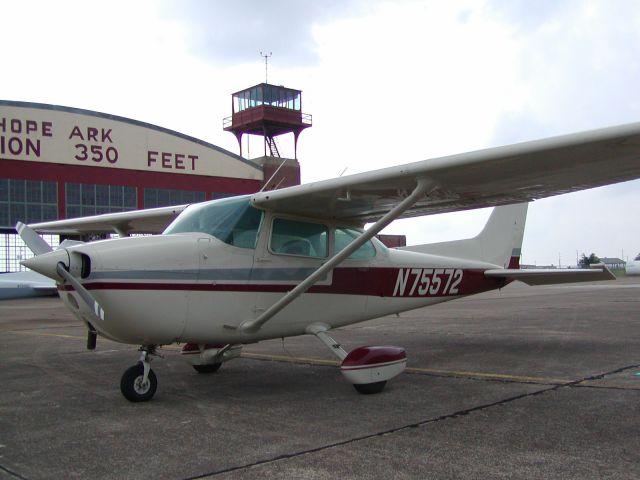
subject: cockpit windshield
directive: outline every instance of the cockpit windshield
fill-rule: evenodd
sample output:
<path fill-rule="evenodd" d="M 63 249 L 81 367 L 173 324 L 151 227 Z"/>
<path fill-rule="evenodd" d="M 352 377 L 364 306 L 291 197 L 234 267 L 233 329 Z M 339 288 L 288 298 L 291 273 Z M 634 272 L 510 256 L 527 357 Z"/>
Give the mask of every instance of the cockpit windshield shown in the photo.
<path fill-rule="evenodd" d="M 259 229 L 262 220 L 263 212 L 250 205 L 249 196 L 242 196 L 191 205 L 174 220 L 162 234 L 169 234 L 195 232 L 199 232 L 211 235 L 230 245 L 243 248 L 255 248 Z"/>

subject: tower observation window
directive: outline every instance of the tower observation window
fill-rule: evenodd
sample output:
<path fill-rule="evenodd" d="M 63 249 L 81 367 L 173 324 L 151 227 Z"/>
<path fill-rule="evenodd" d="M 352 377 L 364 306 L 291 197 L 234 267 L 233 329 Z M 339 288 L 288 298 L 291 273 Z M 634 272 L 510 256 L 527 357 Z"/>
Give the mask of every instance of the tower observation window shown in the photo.
<path fill-rule="evenodd" d="M 233 110 L 235 113 L 259 106 L 269 106 L 301 111 L 301 92 L 283 87 L 266 84 L 261 84 L 233 95 Z"/>

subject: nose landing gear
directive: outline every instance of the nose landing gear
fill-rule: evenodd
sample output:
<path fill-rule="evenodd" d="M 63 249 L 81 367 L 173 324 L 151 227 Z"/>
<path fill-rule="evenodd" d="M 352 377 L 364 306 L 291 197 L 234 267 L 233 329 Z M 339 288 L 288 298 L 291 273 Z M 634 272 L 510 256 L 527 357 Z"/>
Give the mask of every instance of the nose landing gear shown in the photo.
<path fill-rule="evenodd" d="M 132 402 L 141 402 L 150 400 L 155 394 L 157 387 L 157 379 L 155 374 L 150 367 L 150 355 L 155 355 L 156 346 L 154 345 L 140 347 L 141 354 L 140 359 L 137 364 L 127 369 L 122 376 L 120 385 L 123 396 L 128 400 Z"/>

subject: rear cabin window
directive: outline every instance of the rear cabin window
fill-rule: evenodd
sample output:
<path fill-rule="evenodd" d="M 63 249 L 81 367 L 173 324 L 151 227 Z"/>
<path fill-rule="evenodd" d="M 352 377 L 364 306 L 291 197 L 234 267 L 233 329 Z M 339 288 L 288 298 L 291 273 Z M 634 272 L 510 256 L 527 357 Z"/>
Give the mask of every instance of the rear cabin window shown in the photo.
<path fill-rule="evenodd" d="M 362 234 L 360 231 L 348 228 L 337 228 L 335 231 L 335 249 L 336 253 L 340 252 Z M 376 251 L 371 241 L 368 241 L 349 256 L 348 259 L 369 259 L 375 257 Z"/>
<path fill-rule="evenodd" d="M 274 218 L 270 244 L 270 248 L 273 253 L 321 258 L 328 256 L 328 229 L 325 225 L 294 220 Z"/>
<path fill-rule="evenodd" d="M 255 248 L 258 234 L 263 215 L 262 211 L 251 206 L 248 197 L 237 197 L 191 205 L 165 230 L 164 234 L 170 234 L 192 232 L 199 232 L 211 235 L 227 244 L 242 248 Z"/>

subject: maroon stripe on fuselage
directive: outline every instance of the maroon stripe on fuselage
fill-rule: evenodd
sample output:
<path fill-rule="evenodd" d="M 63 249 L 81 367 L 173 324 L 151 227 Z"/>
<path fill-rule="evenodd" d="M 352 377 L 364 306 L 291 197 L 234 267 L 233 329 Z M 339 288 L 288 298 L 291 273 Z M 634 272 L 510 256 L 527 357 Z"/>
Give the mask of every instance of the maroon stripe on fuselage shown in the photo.
<path fill-rule="evenodd" d="M 308 293 L 376 296 L 381 297 L 434 297 L 468 295 L 502 287 L 507 284 L 503 279 L 485 278 L 483 269 L 457 269 L 463 273 L 455 289 L 444 288 L 453 285 L 450 272 L 455 269 L 440 269 L 435 272 L 441 276 L 441 285 L 439 289 L 420 288 L 425 286 L 418 268 L 339 268 L 334 271 L 331 285 L 317 285 L 310 288 Z M 142 281 L 138 282 L 120 282 L 116 281 L 104 282 L 95 281 L 83 284 L 89 290 L 104 290 L 193 291 L 230 292 L 258 292 L 285 293 L 291 290 L 296 283 L 281 284 L 277 283 L 221 283 L 208 281 L 184 283 L 176 283 Z M 411 270 L 407 275 L 404 291 L 400 291 L 397 286 L 399 274 Z M 67 291 L 74 290 L 70 285 L 61 285 L 58 290 Z"/>

